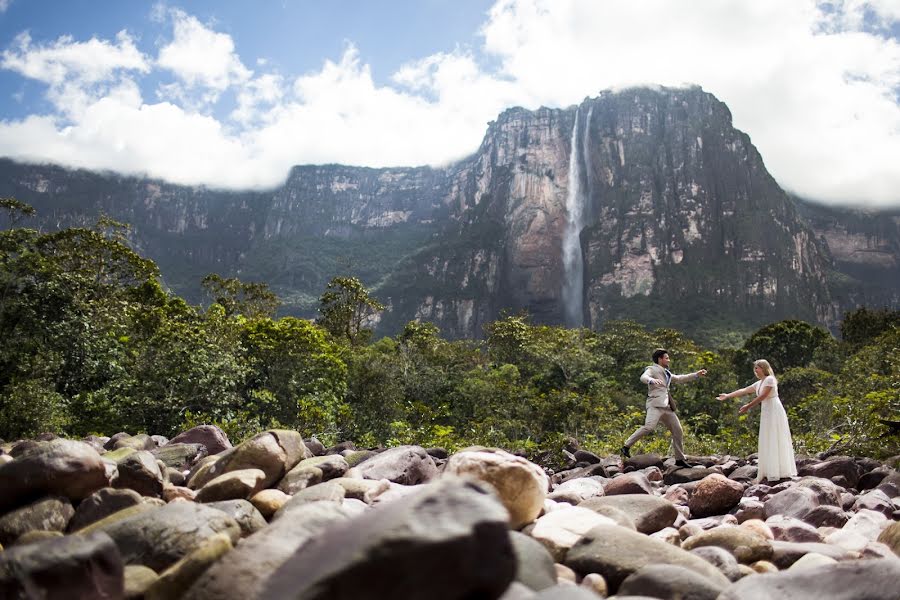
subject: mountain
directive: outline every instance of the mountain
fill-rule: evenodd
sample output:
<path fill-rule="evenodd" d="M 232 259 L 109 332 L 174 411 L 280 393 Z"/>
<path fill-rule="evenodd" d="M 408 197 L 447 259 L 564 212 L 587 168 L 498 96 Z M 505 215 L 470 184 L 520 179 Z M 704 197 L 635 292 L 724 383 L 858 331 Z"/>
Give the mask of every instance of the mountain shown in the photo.
<path fill-rule="evenodd" d="M 470 157 L 444 168 L 364 168 L 335 165 L 293 167 L 284 184 L 270 191 L 233 192 L 173 185 L 155 180 L 0 161 L 0 193 L 35 205 L 41 228 L 90 223 L 100 212 L 131 224 L 134 247 L 160 264 L 166 284 L 192 301 L 200 301 L 199 280 L 209 272 L 269 283 L 285 302 L 287 312 L 311 316 L 324 285 L 334 275 L 357 274 L 388 307 L 378 325 L 380 333 L 392 334 L 413 318 L 434 321 L 448 337 L 478 337 L 484 325 L 507 312 L 527 311 L 536 322 L 596 327 L 609 318 L 633 318 L 649 325 L 679 328 L 704 341 L 723 341 L 726 331 L 746 332 L 773 319 L 799 318 L 834 327 L 844 310 L 863 304 L 898 306 L 899 215 L 823 208 L 787 195 L 770 175 L 748 136 L 733 127 L 729 108 L 702 89 L 637 89 L 603 93 L 566 109 L 508 109 L 490 123 L 480 148 Z"/>

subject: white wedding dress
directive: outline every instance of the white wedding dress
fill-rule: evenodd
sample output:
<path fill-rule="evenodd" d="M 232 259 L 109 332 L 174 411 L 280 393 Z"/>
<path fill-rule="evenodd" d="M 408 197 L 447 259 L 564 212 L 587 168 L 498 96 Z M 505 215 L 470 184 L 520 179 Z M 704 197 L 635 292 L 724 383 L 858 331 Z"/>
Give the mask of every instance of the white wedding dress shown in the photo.
<path fill-rule="evenodd" d="M 758 397 L 760 389 L 769 386 L 771 389 L 768 397 L 761 402 L 761 410 L 758 449 L 758 470 L 757 481 L 764 479 L 771 481 L 797 476 L 797 472 L 791 435 L 787 418 L 786 412 L 778 396 L 777 380 L 771 374 L 755 384 Z"/>

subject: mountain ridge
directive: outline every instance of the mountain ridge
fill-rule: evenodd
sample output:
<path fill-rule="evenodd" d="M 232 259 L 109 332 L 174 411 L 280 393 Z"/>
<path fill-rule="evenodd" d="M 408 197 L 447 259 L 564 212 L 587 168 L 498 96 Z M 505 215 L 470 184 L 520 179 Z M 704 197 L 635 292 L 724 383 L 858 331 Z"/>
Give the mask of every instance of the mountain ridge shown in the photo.
<path fill-rule="evenodd" d="M 800 318 L 834 327 L 843 311 L 862 304 L 898 306 L 900 283 L 891 285 L 900 257 L 900 218 L 811 205 L 781 190 L 747 135 L 733 127 L 728 106 L 700 89 L 635 89 L 605 93 L 569 108 L 506 109 L 490 124 L 476 153 L 446 167 L 369 168 L 340 165 L 293 166 L 282 186 L 269 191 L 238 192 L 176 185 L 155 180 L 0 161 L 0 192 L 36 206 L 41 228 L 89 223 L 100 211 L 133 225 L 132 244 L 159 263 L 166 283 L 193 302 L 200 302 L 199 281 L 208 272 L 269 283 L 287 303 L 287 313 L 310 316 L 326 280 L 338 274 L 358 274 L 388 306 L 379 325 L 380 333 L 394 333 L 412 318 L 435 321 L 449 337 L 479 337 L 483 326 L 506 312 L 527 311 L 536 322 L 597 327 L 610 318 L 632 318 L 653 326 L 668 325 L 703 334 L 704 329 L 751 328 L 777 318 Z M 581 259 L 581 290 L 575 294 L 561 255 L 567 234 Z M 564 285 L 581 301 L 580 317 L 565 316 Z M 585 217 L 574 236 L 569 214 L 576 205 Z M 859 260 L 878 254 L 880 262 Z"/>

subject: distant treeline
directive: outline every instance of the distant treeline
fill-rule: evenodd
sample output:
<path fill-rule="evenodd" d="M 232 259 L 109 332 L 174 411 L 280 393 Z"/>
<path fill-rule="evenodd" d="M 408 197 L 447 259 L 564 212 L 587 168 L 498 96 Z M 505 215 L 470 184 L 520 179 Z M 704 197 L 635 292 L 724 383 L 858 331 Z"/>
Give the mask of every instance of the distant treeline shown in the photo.
<path fill-rule="evenodd" d="M 649 330 L 632 321 L 609 321 L 598 331 L 535 325 L 524 315 L 509 315 L 486 326 L 484 341 L 447 341 L 430 322 L 409 322 L 398 336 L 374 340 L 368 327 L 383 307 L 356 278 L 335 277 L 322 293 L 317 322 L 290 317 L 274 318 L 279 302 L 266 285 L 211 274 L 202 281 L 210 300 L 208 307 L 193 306 L 162 288 L 158 267 L 127 246 L 127 226 L 102 217 L 93 228 L 73 228 L 47 233 L 17 226 L 17 219 L 34 211 L 15 199 L 0 200 L 14 227 L 0 232 L 0 436 L 8 440 L 49 432 L 71 436 L 122 431 L 169 435 L 199 423 L 217 423 L 235 442 L 268 427 L 286 427 L 329 443 L 349 439 L 368 446 L 410 443 L 454 449 L 474 443 L 522 450 L 550 461 L 568 436 L 596 452 L 613 452 L 643 419 L 645 387 L 637 379 L 655 346 L 669 349 L 676 373 L 706 368 L 710 376 L 677 391 L 689 454 L 755 452 L 758 413 L 739 418 L 734 403 L 716 401 L 716 394 L 751 382 L 753 358 L 767 358 L 775 367 L 799 453 L 829 451 L 881 457 L 900 453 L 896 423 L 900 418 L 900 311 L 861 308 L 844 315 L 840 341 L 822 328 L 800 321 L 779 321 L 757 330 L 736 350 L 705 350 L 674 329 Z M 668 441 L 660 434 L 642 443 L 639 450 L 664 452 Z"/>

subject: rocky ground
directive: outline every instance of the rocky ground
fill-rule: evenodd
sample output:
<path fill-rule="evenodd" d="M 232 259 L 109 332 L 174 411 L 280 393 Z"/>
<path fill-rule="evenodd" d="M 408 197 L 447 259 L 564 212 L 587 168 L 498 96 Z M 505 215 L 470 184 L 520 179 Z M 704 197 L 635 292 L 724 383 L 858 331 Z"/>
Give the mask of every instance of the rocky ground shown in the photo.
<path fill-rule="evenodd" d="M 473 448 L 448 456 L 444 450 L 405 446 L 377 452 L 356 449 L 349 442 L 329 448 L 294 431 L 269 430 L 233 448 L 221 431 L 204 425 L 169 440 L 156 436 L 118 434 L 110 438 L 25 440 L 0 446 L 0 598 L 143 598 L 152 599 L 349 598 L 494 599 L 687 598 L 708 599 L 828 598 L 897 600 L 900 596 L 900 473 L 897 462 L 848 457 L 798 459 L 799 478 L 756 485 L 754 458 L 691 457 L 699 466 L 682 469 L 658 456 L 601 457 L 579 450 L 571 453 L 572 468 L 556 473 L 502 450 Z"/>

